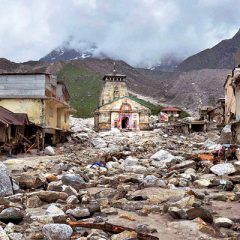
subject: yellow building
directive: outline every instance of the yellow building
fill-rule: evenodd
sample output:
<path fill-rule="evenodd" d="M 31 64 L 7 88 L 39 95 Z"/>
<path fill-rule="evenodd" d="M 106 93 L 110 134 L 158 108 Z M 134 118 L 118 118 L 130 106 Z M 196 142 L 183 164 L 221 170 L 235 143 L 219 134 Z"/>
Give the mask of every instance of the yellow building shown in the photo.
<path fill-rule="evenodd" d="M 56 141 L 55 137 L 69 130 L 69 116 L 74 111 L 69 104 L 69 94 L 63 82 L 57 82 L 56 78 L 50 74 L 46 73 L 0 73 L 0 106 L 6 108 L 15 113 L 28 113 L 29 121 L 41 127 L 43 130 L 44 135 L 54 136 L 51 140 Z"/>

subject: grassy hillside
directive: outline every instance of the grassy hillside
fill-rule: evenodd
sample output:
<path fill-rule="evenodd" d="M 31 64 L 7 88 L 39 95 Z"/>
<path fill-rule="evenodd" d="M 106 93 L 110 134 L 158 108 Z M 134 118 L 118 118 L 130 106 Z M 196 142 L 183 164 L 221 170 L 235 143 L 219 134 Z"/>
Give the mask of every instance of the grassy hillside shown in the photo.
<path fill-rule="evenodd" d="M 75 116 L 86 118 L 88 117 L 92 117 L 94 111 L 98 105 L 99 98 L 103 84 L 102 77 L 100 74 L 97 74 L 90 70 L 83 67 L 79 67 L 70 63 L 64 66 L 58 75 L 58 79 L 64 81 L 69 91 L 71 99 L 70 100 L 71 106 L 77 110 Z M 156 116 L 159 112 L 162 106 L 157 106 L 151 103 L 133 96 L 131 96 L 134 100 L 147 107 L 150 109 L 152 114 Z"/>
<path fill-rule="evenodd" d="M 60 71 L 58 75 L 58 79 L 60 79 L 64 81 L 67 87 L 70 94 L 70 102 L 73 108 L 75 108 L 77 111 L 75 115 L 83 118 L 92 117 L 94 111 L 98 105 L 99 97 L 102 87 L 102 80 L 101 76 L 90 71 L 88 69 L 80 68 L 69 63 Z"/>

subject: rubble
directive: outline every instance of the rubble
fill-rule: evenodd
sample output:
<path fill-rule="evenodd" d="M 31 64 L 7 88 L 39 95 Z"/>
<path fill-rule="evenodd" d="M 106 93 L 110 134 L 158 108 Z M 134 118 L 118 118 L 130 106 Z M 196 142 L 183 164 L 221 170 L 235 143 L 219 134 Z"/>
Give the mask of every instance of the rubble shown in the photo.
<path fill-rule="evenodd" d="M 84 120 L 77 119 L 72 128 L 75 132 L 68 138 L 68 142 L 58 145 L 54 148 L 56 156 L 38 156 L 12 159 L 8 159 L 0 165 L 1 176 L 0 219 L 1 223 L 0 236 L 4 239 L 96 239 L 166 239 L 218 239 L 224 236 L 240 237 L 238 229 L 239 217 L 240 184 L 239 161 L 233 158 L 226 160 L 224 156 L 219 156 L 215 146 L 219 147 L 218 140 L 216 132 L 194 133 L 184 136 L 171 133 L 163 128 L 142 132 L 126 132 L 114 131 L 95 133 L 92 128 L 92 119 Z"/>

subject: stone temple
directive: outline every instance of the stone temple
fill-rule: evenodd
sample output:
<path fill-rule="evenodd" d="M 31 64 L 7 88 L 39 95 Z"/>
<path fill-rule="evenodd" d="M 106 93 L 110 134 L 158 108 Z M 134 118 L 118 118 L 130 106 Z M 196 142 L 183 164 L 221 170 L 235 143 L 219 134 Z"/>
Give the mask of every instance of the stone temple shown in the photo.
<path fill-rule="evenodd" d="M 149 109 L 139 103 L 130 96 L 127 89 L 126 80 L 126 75 L 117 74 L 114 68 L 113 74 L 106 74 L 103 78 L 104 84 L 102 92 L 100 98 L 99 106 L 94 114 L 94 123 L 96 131 L 103 131 L 110 130 L 114 128 L 130 130 L 148 130 L 150 127 L 149 122 L 151 113 Z"/>

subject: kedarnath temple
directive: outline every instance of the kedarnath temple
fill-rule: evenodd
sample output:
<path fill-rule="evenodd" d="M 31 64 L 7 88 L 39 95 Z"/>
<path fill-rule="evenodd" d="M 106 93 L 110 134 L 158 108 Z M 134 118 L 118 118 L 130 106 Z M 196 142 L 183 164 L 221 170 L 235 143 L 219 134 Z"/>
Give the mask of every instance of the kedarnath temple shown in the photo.
<path fill-rule="evenodd" d="M 126 82 L 126 75 L 117 74 L 115 68 L 114 69 L 112 74 L 106 74 L 103 78 L 104 84 L 102 92 L 100 98 L 99 106 L 94 115 L 94 122 L 96 131 L 103 131 L 110 130 L 114 128 L 130 130 L 147 130 L 150 128 L 149 124 L 150 110 L 144 106 L 134 100 L 128 93 Z"/>

